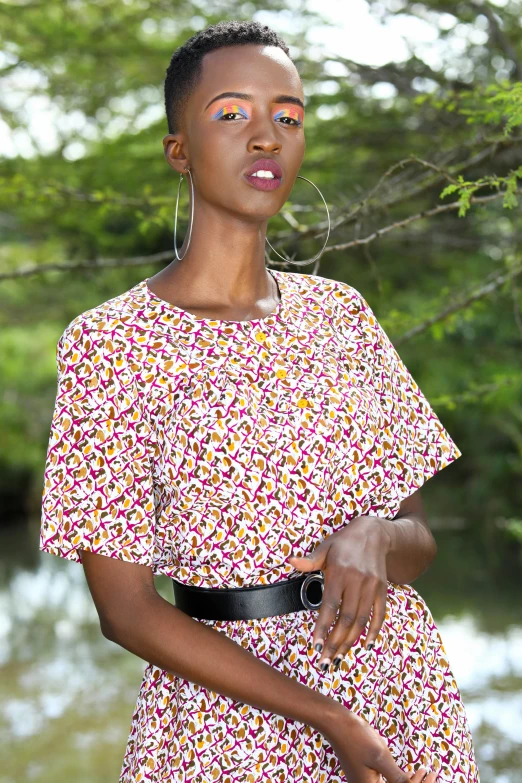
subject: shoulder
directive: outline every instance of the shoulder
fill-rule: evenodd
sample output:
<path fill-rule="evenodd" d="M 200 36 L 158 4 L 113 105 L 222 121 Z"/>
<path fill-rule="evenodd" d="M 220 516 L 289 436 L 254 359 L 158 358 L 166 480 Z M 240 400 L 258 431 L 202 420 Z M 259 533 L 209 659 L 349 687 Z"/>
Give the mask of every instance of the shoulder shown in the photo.
<path fill-rule="evenodd" d="M 284 280 L 285 284 L 297 291 L 302 295 L 307 295 L 319 298 L 328 298 L 338 284 L 337 281 L 326 278 L 319 275 L 299 273 L 288 271 L 278 271 L 278 273 Z"/>
<path fill-rule="evenodd" d="M 138 286 L 134 287 L 93 307 L 78 314 L 65 327 L 58 341 L 58 349 L 60 353 L 69 352 L 91 353 L 94 347 L 105 347 L 107 342 L 110 350 L 117 347 L 121 350 L 129 343 L 134 332 L 146 326 L 136 293 Z"/>
<path fill-rule="evenodd" d="M 336 280 L 336 287 L 332 294 L 332 297 L 344 318 L 351 318 L 365 325 L 372 326 L 376 325 L 376 318 L 370 306 L 365 298 L 358 289 L 347 283 Z"/>
<path fill-rule="evenodd" d="M 301 294 L 317 302 L 322 302 L 328 315 L 335 320 L 342 320 L 345 325 L 371 330 L 378 324 L 375 314 L 363 295 L 353 286 L 345 282 L 327 278 L 319 275 L 310 274 L 282 273 L 287 275 L 290 280 L 295 279 L 295 284 L 299 289 Z"/>
<path fill-rule="evenodd" d="M 134 386 L 136 373 L 140 370 L 141 363 L 139 359 L 143 351 L 143 336 L 146 327 L 141 310 L 136 306 L 133 294 L 134 288 L 80 313 L 69 322 L 62 332 L 58 340 L 56 350 L 56 359 L 58 375 L 71 391 L 76 384 L 89 388 L 97 387 L 99 393 L 102 388 L 113 389 Z"/>
<path fill-rule="evenodd" d="M 347 283 L 315 274 L 306 274 L 290 272 L 281 272 L 278 273 L 285 276 L 285 281 L 295 286 L 303 293 L 308 293 L 319 298 L 323 298 L 332 301 L 338 301 L 344 304 L 349 304 L 353 303 L 360 306 L 366 303 L 360 292 L 355 288 Z"/>

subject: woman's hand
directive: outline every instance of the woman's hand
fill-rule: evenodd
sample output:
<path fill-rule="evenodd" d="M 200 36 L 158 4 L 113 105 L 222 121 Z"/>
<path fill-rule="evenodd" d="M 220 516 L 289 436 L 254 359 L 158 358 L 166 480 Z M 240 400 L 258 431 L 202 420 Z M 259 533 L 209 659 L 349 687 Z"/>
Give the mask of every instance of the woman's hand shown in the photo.
<path fill-rule="evenodd" d="M 386 557 L 390 546 L 390 537 L 376 516 L 361 516 L 351 520 L 347 526 L 324 539 L 308 557 L 291 556 L 287 559 L 297 570 L 306 571 L 322 570 L 324 574 L 324 591 L 313 636 L 313 647 L 322 653 L 318 665 L 325 671 L 332 660 L 336 668 L 340 665 L 342 658 L 359 637 L 367 623 L 372 610 L 372 617 L 365 643 L 366 649 L 371 649 L 385 620 L 387 591 Z M 334 627 L 328 637 L 329 630 L 339 610 L 339 615 Z"/>
<path fill-rule="evenodd" d="M 368 722 L 339 704 L 336 716 L 323 730 L 323 734 L 332 747 L 346 776 L 349 783 L 382 783 L 383 778 L 389 783 L 437 783 L 437 774 L 431 771 L 425 779 L 427 770 L 421 767 L 413 776 L 398 767 L 384 739 Z"/>

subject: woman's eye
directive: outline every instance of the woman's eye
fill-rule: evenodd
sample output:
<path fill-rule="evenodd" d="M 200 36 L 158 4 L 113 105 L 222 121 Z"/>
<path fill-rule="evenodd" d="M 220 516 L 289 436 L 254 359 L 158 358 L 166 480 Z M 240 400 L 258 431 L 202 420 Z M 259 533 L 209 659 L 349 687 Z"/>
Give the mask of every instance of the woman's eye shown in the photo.
<path fill-rule="evenodd" d="M 230 116 L 234 117 L 236 115 L 242 117 L 244 117 L 244 115 L 238 112 L 227 112 L 222 115 L 221 119 L 223 119 L 226 117 L 230 117 Z"/>
<path fill-rule="evenodd" d="M 249 119 L 248 114 L 242 108 L 234 107 L 224 107 L 214 115 L 213 119 L 228 121 L 235 121 L 236 118 L 243 119 Z M 273 117 L 276 121 L 293 127 L 297 127 L 302 125 L 301 119 L 292 112 L 292 113 L 282 110 Z"/>
<path fill-rule="evenodd" d="M 249 119 L 247 113 L 242 107 L 234 104 L 229 104 L 229 105 L 222 107 L 217 113 L 213 115 L 213 119 L 218 120 L 222 120 L 226 118 L 232 117 L 233 118 L 237 115 L 241 118 Z"/>
<path fill-rule="evenodd" d="M 301 125 L 301 121 L 294 119 L 290 117 L 283 117 L 279 119 L 280 124 L 281 123 L 286 124 L 298 126 Z M 285 121 L 284 123 L 283 123 L 283 119 Z M 291 122 L 286 122 L 289 120 Z"/>

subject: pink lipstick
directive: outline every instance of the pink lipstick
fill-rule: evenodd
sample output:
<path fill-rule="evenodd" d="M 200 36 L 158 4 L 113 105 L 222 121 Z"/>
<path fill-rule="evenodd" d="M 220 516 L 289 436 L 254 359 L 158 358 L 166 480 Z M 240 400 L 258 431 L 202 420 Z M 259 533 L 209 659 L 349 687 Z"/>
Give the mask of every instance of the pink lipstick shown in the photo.
<path fill-rule="evenodd" d="M 280 164 L 271 158 L 260 158 L 248 168 L 244 175 L 247 181 L 255 188 L 266 191 L 278 188 L 282 182 L 283 172 Z"/>

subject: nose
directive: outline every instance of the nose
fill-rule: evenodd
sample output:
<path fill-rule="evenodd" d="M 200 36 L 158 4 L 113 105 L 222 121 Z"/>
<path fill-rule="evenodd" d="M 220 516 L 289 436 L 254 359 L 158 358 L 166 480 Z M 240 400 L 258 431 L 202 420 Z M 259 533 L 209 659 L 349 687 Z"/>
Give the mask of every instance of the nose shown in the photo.
<path fill-rule="evenodd" d="M 277 140 L 273 139 L 265 138 L 266 139 L 256 138 L 258 139 L 253 139 L 249 142 L 248 147 L 249 152 L 258 151 L 269 152 L 273 153 L 275 152 L 279 152 L 281 148 L 281 144 Z"/>
<path fill-rule="evenodd" d="M 260 117 L 257 123 L 250 123 L 250 127 L 252 132 L 247 145 L 249 152 L 261 151 L 264 152 L 276 153 L 280 151 L 282 146 L 280 141 L 277 138 L 276 131 L 273 120 L 267 120 Z"/>

